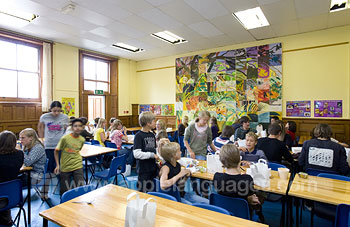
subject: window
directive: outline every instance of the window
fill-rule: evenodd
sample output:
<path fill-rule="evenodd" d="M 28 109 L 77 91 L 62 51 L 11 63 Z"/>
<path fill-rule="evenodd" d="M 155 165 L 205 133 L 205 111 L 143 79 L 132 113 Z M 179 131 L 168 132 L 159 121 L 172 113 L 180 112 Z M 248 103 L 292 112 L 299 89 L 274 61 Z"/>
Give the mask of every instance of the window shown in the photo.
<path fill-rule="evenodd" d="M 0 36 L 0 99 L 3 101 L 18 101 L 24 99 L 31 101 L 39 101 L 41 98 L 40 86 L 41 80 L 40 66 L 41 46 L 23 42 L 13 39 L 6 38 L 2 39 Z"/>
<path fill-rule="evenodd" d="M 99 90 L 103 90 L 105 92 L 109 92 L 109 62 L 108 62 L 98 59 L 85 56 L 83 58 L 83 70 L 84 86 L 84 90 L 91 91 Z"/>

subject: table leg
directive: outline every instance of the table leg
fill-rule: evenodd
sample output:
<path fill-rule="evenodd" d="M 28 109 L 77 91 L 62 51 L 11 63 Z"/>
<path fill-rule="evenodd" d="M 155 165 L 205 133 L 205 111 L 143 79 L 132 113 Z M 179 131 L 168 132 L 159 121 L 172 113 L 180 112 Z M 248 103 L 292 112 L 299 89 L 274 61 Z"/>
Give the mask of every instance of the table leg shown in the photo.
<path fill-rule="evenodd" d="M 28 200 L 28 205 L 27 203 L 28 208 L 28 212 L 27 210 L 28 216 L 28 226 L 30 227 L 31 225 L 31 175 L 29 170 L 28 175 L 28 194 L 27 192 L 28 196 L 27 194 Z"/>
<path fill-rule="evenodd" d="M 48 220 L 44 218 L 43 219 L 43 227 L 48 227 Z"/>
<path fill-rule="evenodd" d="M 285 216 L 286 216 L 285 214 L 286 210 L 285 212 L 285 207 L 286 201 L 285 203 L 286 198 L 284 195 L 282 198 L 282 215 L 280 223 L 281 226 L 286 226 L 285 223 Z"/>
<path fill-rule="evenodd" d="M 86 157 L 85 159 L 85 174 L 86 178 L 85 176 L 86 185 L 88 185 L 88 161 Z"/>
<path fill-rule="evenodd" d="M 300 222 L 299 221 L 299 200 L 297 197 L 295 201 L 296 211 L 296 227 L 299 227 Z"/>

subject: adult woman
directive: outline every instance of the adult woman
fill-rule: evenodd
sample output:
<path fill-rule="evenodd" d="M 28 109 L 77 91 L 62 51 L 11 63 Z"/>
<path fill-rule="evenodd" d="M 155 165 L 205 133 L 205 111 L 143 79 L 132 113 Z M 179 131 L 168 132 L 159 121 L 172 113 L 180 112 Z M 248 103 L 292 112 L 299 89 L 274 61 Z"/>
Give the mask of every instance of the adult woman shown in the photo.
<path fill-rule="evenodd" d="M 44 146 L 39 139 L 34 129 L 30 128 L 26 128 L 20 132 L 19 136 L 21 143 L 23 147 L 24 155 L 24 165 L 33 167 L 33 170 L 31 172 L 32 184 L 35 184 L 41 180 L 43 176 L 46 160 L 46 155 Z M 27 177 L 24 175 L 22 179 L 22 184 L 25 185 L 27 184 Z M 44 192 L 41 197 L 47 197 L 48 190 L 43 190 Z"/>
<path fill-rule="evenodd" d="M 45 140 L 44 142 L 46 155 L 49 160 L 48 167 L 48 172 L 54 173 L 53 172 L 56 166 L 54 155 L 54 151 L 60 139 L 65 133 L 66 130 L 69 123 L 69 120 L 67 115 L 61 113 L 62 111 L 62 104 L 58 101 L 53 101 L 50 106 L 50 112 L 43 114 L 40 118 L 38 128 L 38 133 L 40 138 L 44 138 Z"/>
<path fill-rule="evenodd" d="M 22 151 L 16 150 L 16 137 L 13 132 L 8 131 L 4 131 L 0 133 L 0 183 L 16 179 L 19 173 L 19 171 L 23 163 L 24 156 Z M 8 226 L 12 226 L 11 213 L 10 209 L 5 211 L 0 212 L 0 225 Z M 0 206 L 6 206 L 7 202 L 4 199 L 0 199 Z"/>

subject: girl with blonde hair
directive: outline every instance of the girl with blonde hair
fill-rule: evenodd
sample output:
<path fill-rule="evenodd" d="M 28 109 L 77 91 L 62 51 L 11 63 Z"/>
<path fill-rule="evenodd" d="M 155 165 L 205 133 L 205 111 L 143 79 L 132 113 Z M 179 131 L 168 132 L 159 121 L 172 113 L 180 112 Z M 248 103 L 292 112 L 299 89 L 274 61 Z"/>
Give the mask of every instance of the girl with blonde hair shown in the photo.
<path fill-rule="evenodd" d="M 100 118 L 97 125 L 94 137 L 94 141 L 95 140 L 99 141 L 100 145 L 104 147 L 105 147 L 105 145 L 104 143 L 106 139 L 105 132 L 105 128 L 107 123 L 106 119 L 102 118 Z"/>

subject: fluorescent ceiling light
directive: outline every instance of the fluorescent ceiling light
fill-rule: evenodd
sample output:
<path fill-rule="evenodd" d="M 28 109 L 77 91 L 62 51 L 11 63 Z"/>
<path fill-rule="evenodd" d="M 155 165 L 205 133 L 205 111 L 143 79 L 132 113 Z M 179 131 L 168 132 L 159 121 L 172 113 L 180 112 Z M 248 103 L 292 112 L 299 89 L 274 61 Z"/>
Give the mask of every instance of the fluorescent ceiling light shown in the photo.
<path fill-rule="evenodd" d="M 269 22 L 267 20 L 260 7 L 256 7 L 256 8 L 249 9 L 242 11 L 237 12 L 232 14 L 247 30 L 256 28 L 260 27 L 269 26 Z"/>
<path fill-rule="evenodd" d="M 0 14 L 3 16 L 10 17 L 17 19 L 22 20 L 29 22 L 30 22 L 37 18 L 39 16 L 34 14 L 19 11 L 11 10 L 0 10 Z"/>
<path fill-rule="evenodd" d="M 334 12 L 342 10 L 344 10 L 349 7 L 350 7 L 350 5 L 347 0 L 332 0 L 331 3 L 330 8 L 330 12 Z"/>
<path fill-rule="evenodd" d="M 163 41 L 168 42 L 172 44 L 179 44 L 187 42 L 188 41 L 183 38 L 178 36 L 168 31 L 161 31 L 163 32 L 159 32 L 151 34 L 151 36 L 155 37 Z"/>
<path fill-rule="evenodd" d="M 112 46 L 118 48 L 128 51 L 136 53 L 136 52 L 140 52 L 144 51 L 144 49 L 135 47 L 124 43 L 115 43 L 117 44 L 113 44 Z"/>

